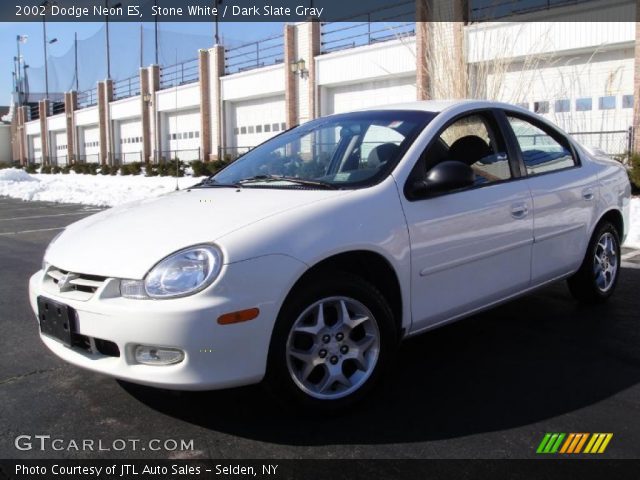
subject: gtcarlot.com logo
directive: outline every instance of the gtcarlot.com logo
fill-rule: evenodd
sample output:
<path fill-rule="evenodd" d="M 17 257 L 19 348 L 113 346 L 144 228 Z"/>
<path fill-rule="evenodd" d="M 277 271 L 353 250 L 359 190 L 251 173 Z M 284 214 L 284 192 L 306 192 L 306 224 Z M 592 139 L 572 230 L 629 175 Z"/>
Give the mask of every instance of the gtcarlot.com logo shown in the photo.
<path fill-rule="evenodd" d="M 535 453 L 542 454 L 600 454 L 604 453 L 614 435 L 611 433 L 546 433 L 543 438 L 538 447 Z"/>

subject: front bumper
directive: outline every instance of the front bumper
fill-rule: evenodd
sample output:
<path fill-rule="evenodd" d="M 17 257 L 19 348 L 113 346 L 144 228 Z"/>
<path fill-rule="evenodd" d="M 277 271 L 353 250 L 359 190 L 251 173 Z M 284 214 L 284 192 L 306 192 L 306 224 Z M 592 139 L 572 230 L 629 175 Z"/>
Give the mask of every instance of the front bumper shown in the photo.
<path fill-rule="evenodd" d="M 45 286 L 43 271 L 39 271 L 31 277 L 29 287 L 30 302 L 37 319 L 37 299 L 40 295 L 68 305 L 77 311 L 77 332 L 87 337 L 115 343 L 119 350 L 119 356 L 110 356 L 76 347 L 68 347 L 56 339 L 40 334 L 42 341 L 57 356 L 74 365 L 136 383 L 162 388 L 186 390 L 206 390 L 258 383 L 264 376 L 272 330 L 281 304 L 292 285 L 306 267 L 303 263 L 284 255 L 269 255 L 224 266 L 219 278 L 210 287 L 192 296 L 165 300 L 131 300 L 114 295 L 115 279 L 109 279 L 87 300 L 72 299 Z M 134 351 L 136 345 L 149 345 L 174 348 L 184 351 L 185 357 L 180 363 L 166 366 L 143 365 L 135 362 Z M 259 316 L 252 321 L 220 326 L 216 320 L 223 314 L 255 307 L 260 310 Z"/>

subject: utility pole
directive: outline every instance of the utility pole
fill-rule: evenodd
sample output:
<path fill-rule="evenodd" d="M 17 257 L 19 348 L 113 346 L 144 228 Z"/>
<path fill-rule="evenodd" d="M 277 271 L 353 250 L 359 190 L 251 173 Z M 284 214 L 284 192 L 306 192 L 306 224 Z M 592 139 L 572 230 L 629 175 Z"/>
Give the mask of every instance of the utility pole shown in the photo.
<path fill-rule="evenodd" d="M 105 3 L 105 15 L 106 37 L 106 45 L 107 67 L 107 79 L 111 79 L 110 60 L 110 47 L 109 24 L 109 0 L 105 0 L 104 5 Z M 110 8 L 119 8 L 121 5 L 121 3 L 117 3 Z"/>
<path fill-rule="evenodd" d="M 155 65 L 159 65 L 158 48 L 158 19 L 157 14 L 154 18 L 154 31 L 155 53 Z M 154 0 L 154 6 L 158 7 L 157 6 L 157 0 Z"/>
<path fill-rule="evenodd" d="M 74 60 L 75 76 L 75 80 L 76 92 L 79 91 L 79 86 L 78 65 L 78 45 L 77 32 L 75 32 L 74 35 Z"/>

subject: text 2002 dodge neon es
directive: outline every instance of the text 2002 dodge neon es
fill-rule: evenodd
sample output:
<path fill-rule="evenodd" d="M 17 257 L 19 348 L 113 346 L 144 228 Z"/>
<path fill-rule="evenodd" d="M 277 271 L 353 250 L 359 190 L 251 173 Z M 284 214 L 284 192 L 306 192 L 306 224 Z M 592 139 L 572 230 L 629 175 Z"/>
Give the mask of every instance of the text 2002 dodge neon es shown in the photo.
<path fill-rule="evenodd" d="M 553 281 L 567 278 L 572 295 L 584 302 L 601 302 L 614 292 L 620 268 L 620 245 L 628 229 L 630 186 L 622 165 L 594 155 L 546 121 L 518 107 L 490 102 L 464 101 L 456 102 L 422 102 L 330 116 L 309 122 L 269 140 L 214 176 L 189 189 L 114 208 L 72 224 L 49 245 L 42 269 L 30 279 L 31 306 L 38 317 L 42 340 L 56 355 L 75 365 L 137 383 L 173 389 L 214 389 L 264 381 L 277 395 L 309 408 L 338 408 L 355 401 L 371 388 L 401 340 L 512 298 Z"/>

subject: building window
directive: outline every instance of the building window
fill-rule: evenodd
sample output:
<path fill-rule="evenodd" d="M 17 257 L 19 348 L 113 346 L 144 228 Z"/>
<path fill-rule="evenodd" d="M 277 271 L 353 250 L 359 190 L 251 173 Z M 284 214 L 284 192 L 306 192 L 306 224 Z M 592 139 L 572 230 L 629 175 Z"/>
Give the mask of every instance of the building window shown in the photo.
<path fill-rule="evenodd" d="M 275 132 L 279 131 L 279 124 L 277 123 L 273 123 L 272 126 L 272 131 Z"/>
<path fill-rule="evenodd" d="M 634 106 L 634 96 L 630 94 L 626 95 L 622 95 L 622 108 L 624 109 L 629 108 L 633 108 Z"/>
<path fill-rule="evenodd" d="M 264 132 L 268 133 L 271 132 L 271 125 L 269 124 L 265 124 L 264 127 Z"/>
<path fill-rule="evenodd" d="M 555 112 L 560 113 L 565 112 L 569 112 L 570 110 L 570 100 L 566 99 L 562 99 L 560 100 L 556 100 L 555 105 Z"/>
<path fill-rule="evenodd" d="M 253 134 L 254 132 L 254 126 L 249 126 L 248 128 L 248 132 L 249 134 Z"/>
<path fill-rule="evenodd" d="M 262 125 L 257 125 L 256 128 L 256 133 L 262 133 Z"/>
<path fill-rule="evenodd" d="M 576 99 L 576 111 L 591 111 L 592 109 L 592 98 L 585 98 L 587 97 L 583 98 Z"/>
<path fill-rule="evenodd" d="M 195 138 L 199 138 L 200 137 L 200 133 L 201 132 L 197 131 L 195 133 Z"/>
<path fill-rule="evenodd" d="M 193 139 L 194 137 L 194 132 L 192 131 L 193 132 L 189 132 L 189 139 Z"/>
<path fill-rule="evenodd" d="M 234 134 L 237 135 L 239 134 L 239 129 L 240 128 L 236 127 L 234 129 Z"/>
<path fill-rule="evenodd" d="M 534 111 L 535 113 L 544 114 L 549 112 L 549 102 L 547 101 L 537 101 L 539 102 L 534 102 Z"/>
<path fill-rule="evenodd" d="M 283 122 L 281 124 L 281 130 L 284 130 L 282 131 L 286 130 L 286 124 L 287 123 Z"/>
<path fill-rule="evenodd" d="M 599 109 L 602 110 L 608 110 L 615 109 L 615 96 L 605 96 L 599 98 Z"/>
<path fill-rule="evenodd" d="M 247 133 L 246 128 L 247 127 L 241 127 L 240 131 L 243 135 Z"/>

